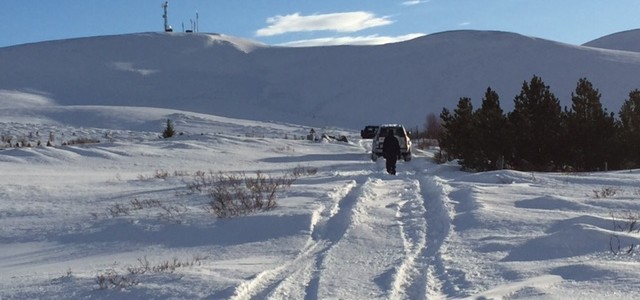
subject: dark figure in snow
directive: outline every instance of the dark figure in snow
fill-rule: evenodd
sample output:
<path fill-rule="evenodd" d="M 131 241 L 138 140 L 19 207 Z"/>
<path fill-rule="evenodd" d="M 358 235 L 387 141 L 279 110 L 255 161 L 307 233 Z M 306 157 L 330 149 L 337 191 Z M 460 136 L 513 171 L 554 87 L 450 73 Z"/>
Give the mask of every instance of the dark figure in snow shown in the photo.
<path fill-rule="evenodd" d="M 383 154 L 386 160 L 386 168 L 388 173 L 392 175 L 396 175 L 396 163 L 400 154 L 400 148 L 398 139 L 394 136 L 393 130 L 389 130 L 387 136 L 384 140 L 383 145 Z"/>

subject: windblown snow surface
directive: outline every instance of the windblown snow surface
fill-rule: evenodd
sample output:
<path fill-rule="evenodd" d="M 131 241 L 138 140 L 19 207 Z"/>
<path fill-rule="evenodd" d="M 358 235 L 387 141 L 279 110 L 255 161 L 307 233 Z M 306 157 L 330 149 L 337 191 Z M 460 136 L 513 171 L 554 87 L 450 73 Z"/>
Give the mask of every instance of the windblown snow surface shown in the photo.
<path fill-rule="evenodd" d="M 106 88 L 96 83 L 76 88 L 70 74 L 68 78 L 53 78 L 49 92 L 42 87 L 4 87 L 0 95 L 0 133 L 7 139 L 45 144 L 52 134 L 55 146 L 7 147 L 0 152 L 0 299 L 505 299 L 632 299 L 640 297 L 639 260 L 635 246 L 640 243 L 637 221 L 640 216 L 639 170 L 585 173 L 532 173 L 507 170 L 481 173 L 462 173 L 455 162 L 439 165 L 431 161 L 437 149 L 415 150 L 411 162 L 398 162 L 398 176 L 385 174 L 384 160 L 370 161 L 371 140 L 360 140 L 358 128 L 346 126 L 313 127 L 305 123 L 288 122 L 281 113 L 241 119 L 211 113 L 216 109 L 223 111 L 238 103 L 221 102 L 203 113 L 173 109 L 168 99 L 145 98 L 143 92 L 121 104 L 115 94 L 132 95 L 140 82 L 109 95 L 115 103 L 103 103 L 95 100 Z M 295 169 L 304 171 L 289 187 L 278 194 L 275 209 L 238 217 L 219 219 L 207 208 L 212 197 L 191 188 L 198 173 L 264 175 L 279 179 Z M 141 61 L 113 63 L 114 76 L 153 76 L 163 62 L 141 63 L 145 55 L 139 54 Z M 348 143 L 327 139 L 317 142 L 300 139 L 313 128 L 320 134 L 348 137 Z M 169 118 L 180 134 L 167 140 L 158 137 Z M 84 138 L 99 139 L 99 143 L 65 146 L 61 144 Z M 42 51 L 55 50 L 64 40 L 39 45 Z M 635 54 L 602 50 L 584 50 L 599 52 L 634 58 Z M 243 42 L 241 50 L 249 52 L 264 46 Z M 174 86 L 156 85 L 152 88 L 174 93 Z M 56 93 L 78 94 L 73 101 Z M 0 54 L 15 51 L 20 47 L 0 49 Z M 326 114 L 325 124 L 339 123 Z M 81 103 L 83 92 L 88 92 L 86 103 Z M 336 51 L 319 47 L 313 51 Z M 349 111 L 358 119 L 359 110 Z M 313 109 L 300 102 L 302 109 Z"/>

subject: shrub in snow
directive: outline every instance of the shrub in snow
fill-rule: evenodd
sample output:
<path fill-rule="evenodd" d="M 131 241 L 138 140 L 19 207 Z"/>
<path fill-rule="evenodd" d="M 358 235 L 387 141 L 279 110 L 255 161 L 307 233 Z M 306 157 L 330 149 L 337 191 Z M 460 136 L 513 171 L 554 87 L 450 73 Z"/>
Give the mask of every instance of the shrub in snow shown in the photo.
<path fill-rule="evenodd" d="M 300 177 L 304 175 L 310 176 L 313 175 L 317 174 L 318 169 L 314 167 L 308 167 L 298 166 L 292 170 L 292 175 L 296 178 Z"/>
<path fill-rule="evenodd" d="M 611 216 L 613 224 L 613 231 L 623 235 L 636 234 L 640 233 L 640 224 L 639 226 L 640 215 L 636 213 L 634 214 L 629 211 L 625 216 L 619 217 L 612 213 Z M 615 255 L 624 253 L 629 254 L 634 254 L 637 250 L 638 245 L 628 238 L 621 238 L 621 235 L 617 234 L 610 234 L 610 251 Z"/>
<path fill-rule="evenodd" d="M 159 200 L 151 199 L 139 200 L 138 198 L 134 198 L 129 204 L 116 203 L 113 205 L 106 208 L 107 217 L 113 218 L 130 215 L 132 211 L 137 211 L 145 209 L 159 208 L 163 208 L 164 206 Z"/>
<path fill-rule="evenodd" d="M 205 193 L 210 199 L 206 208 L 220 218 L 225 218 L 245 215 L 255 211 L 268 210 L 277 206 L 277 194 L 287 188 L 294 182 L 296 177 L 293 176 L 269 177 L 258 171 L 254 177 L 248 176 L 243 173 L 239 174 L 207 173 L 201 172 L 197 172 L 192 183 L 188 183 L 188 188 L 193 192 Z"/>
<path fill-rule="evenodd" d="M 117 270 L 109 269 L 104 272 L 97 275 L 95 280 L 100 290 L 103 290 L 111 288 L 120 289 L 124 289 L 140 284 L 139 277 L 145 274 L 154 273 L 173 273 L 176 269 L 181 268 L 197 266 L 201 265 L 202 261 L 208 258 L 207 256 L 194 255 L 191 260 L 182 261 L 176 258 L 170 260 L 166 260 L 154 265 L 149 262 L 146 256 L 138 259 L 138 266 L 131 265 L 126 267 L 127 273 L 123 274 L 118 273 Z"/>
<path fill-rule="evenodd" d="M 101 290 L 110 288 L 123 289 L 133 286 L 137 285 L 139 283 L 136 279 L 131 276 L 123 275 L 119 274 L 114 270 L 108 270 L 104 273 L 98 274 L 96 278 L 96 282 Z"/>
<path fill-rule="evenodd" d="M 615 196 L 619 189 L 611 187 L 604 187 L 600 190 L 593 190 L 594 196 L 596 199 L 601 198 L 609 198 Z"/>
<path fill-rule="evenodd" d="M 92 138 L 76 138 L 63 143 L 63 145 L 78 145 L 83 144 L 100 143 L 100 141 L 96 139 Z"/>

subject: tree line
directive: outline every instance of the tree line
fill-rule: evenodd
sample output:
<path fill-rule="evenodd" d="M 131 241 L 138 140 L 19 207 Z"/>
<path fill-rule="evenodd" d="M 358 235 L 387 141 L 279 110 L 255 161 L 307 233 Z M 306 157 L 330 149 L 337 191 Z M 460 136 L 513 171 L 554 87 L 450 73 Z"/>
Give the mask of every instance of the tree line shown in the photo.
<path fill-rule="evenodd" d="M 470 97 L 461 97 L 453 112 L 444 107 L 440 115 L 440 130 L 437 137 L 443 158 L 447 160 L 458 159 L 463 169 L 479 171 L 495 170 L 505 168 L 527 171 L 591 171 L 636 168 L 640 166 L 640 90 L 636 89 L 630 92 L 619 111 L 618 116 L 602 107 L 600 92 L 585 78 L 579 79 L 575 91 L 571 93 L 572 103 L 571 107 L 562 109 L 558 99 L 540 77 L 534 75 L 529 82 L 525 81 L 519 94 L 514 98 L 514 110 L 505 114 L 501 108 L 498 94 L 489 87 L 483 97 L 481 107 L 474 110 Z"/>

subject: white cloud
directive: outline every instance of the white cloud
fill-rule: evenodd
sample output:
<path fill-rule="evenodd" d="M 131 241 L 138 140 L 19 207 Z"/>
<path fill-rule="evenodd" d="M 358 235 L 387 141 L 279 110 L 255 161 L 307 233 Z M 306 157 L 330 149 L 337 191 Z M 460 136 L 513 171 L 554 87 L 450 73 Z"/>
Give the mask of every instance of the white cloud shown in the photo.
<path fill-rule="evenodd" d="M 408 0 L 410 1 L 405 1 L 401 4 L 403 5 L 408 6 L 416 5 L 429 2 L 429 0 Z"/>
<path fill-rule="evenodd" d="M 278 15 L 267 19 L 268 26 L 257 31 L 257 36 L 270 36 L 293 32 L 315 31 L 326 30 L 340 32 L 354 32 L 373 27 L 388 25 L 394 22 L 385 17 L 377 17 L 373 14 L 368 12 L 347 12 L 345 13 L 321 14 L 316 14 L 308 16 L 303 16 L 298 13 L 282 16 Z"/>
<path fill-rule="evenodd" d="M 472 23 L 468 22 L 461 22 L 463 23 L 459 23 L 458 26 L 465 27 L 463 26 L 468 26 Z"/>
<path fill-rule="evenodd" d="M 332 46 L 335 45 L 378 45 L 399 42 L 416 38 L 426 35 L 422 33 L 414 33 L 400 36 L 381 36 L 377 35 L 361 36 L 333 37 L 314 39 L 294 41 L 281 44 L 279 46 L 296 47 Z"/>

